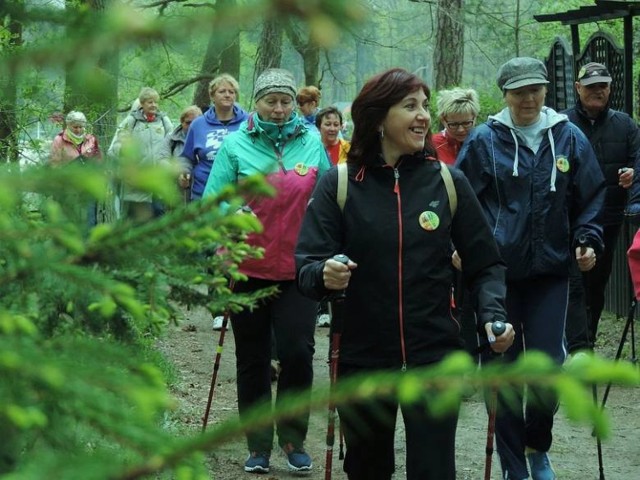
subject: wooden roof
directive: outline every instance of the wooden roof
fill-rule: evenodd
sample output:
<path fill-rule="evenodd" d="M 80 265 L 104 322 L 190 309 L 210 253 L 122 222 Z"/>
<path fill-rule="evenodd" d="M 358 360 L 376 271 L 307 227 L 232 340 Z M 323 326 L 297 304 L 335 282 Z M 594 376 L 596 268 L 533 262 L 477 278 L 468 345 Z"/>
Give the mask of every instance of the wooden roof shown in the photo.
<path fill-rule="evenodd" d="M 602 0 L 595 0 L 595 6 L 584 6 L 577 9 L 552 14 L 534 15 L 534 19 L 539 22 L 560 22 L 566 25 L 575 25 L 613 19 L 636 16 L 640 15 L 640 1 L 624 1 Z"/>

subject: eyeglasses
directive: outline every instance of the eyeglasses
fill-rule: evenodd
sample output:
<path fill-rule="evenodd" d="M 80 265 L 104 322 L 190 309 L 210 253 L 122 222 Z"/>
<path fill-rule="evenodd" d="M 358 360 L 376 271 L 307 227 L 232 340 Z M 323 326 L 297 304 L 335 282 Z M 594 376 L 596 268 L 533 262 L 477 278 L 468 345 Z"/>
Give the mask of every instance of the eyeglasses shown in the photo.
<path fill-rule="evenodd" d="M 449 122 L 445 121 L 445 125 L 450 129 L 452 130 L 456 130 L 460 128 L 461 127 L 466 130 L 470 129 L 474 124 L 475 122 L 475 118 L 474 120 L 459 122 Z"/>

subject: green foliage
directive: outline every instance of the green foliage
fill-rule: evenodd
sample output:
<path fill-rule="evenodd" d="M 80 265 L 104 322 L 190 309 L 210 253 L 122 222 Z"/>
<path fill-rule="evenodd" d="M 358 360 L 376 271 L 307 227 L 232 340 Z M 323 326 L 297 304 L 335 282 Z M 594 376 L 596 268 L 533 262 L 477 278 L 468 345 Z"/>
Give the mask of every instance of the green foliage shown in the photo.
<path fill-rule="evenodd" d="M 178 479 L 207 479 L 202 453 L 274 418 L 266 406 L 259 407 L 248 424 L 234 418 L 202 435 L 179 436 L 165 427 L 165 418 L 176 405 L 167 388 L 173 372 L 152 347 L 153 338 L 162 335 L 167 325 L 181 321 L 181 305 L 200 305 L 214 313 L 240 310 L 275 292 L 268 290 L 249 295 L 232 294 L 226 278 L 243 279 L 236 266 L 245 258 L 262 254 L 245 243 L 246 235 L 262 228 L 251 215 L 234 215 L 241 195 L 270 194 L 270 188 L 260 179 L 248 179 L 237 192 L 230 188 L 218 198 L 180 206 L 174 188 L 175 169 L 147 169 L 136 164 L 134 148 L 115 172 L 84 164 L 55 169 L 41 166 L 26 168 L 4 164 L 0 171 L 0 458 L 0 471 L 6 479 L 95 478 L 133 479 L 164 472 Z M 242 1 L 233 9 L 166 5 L 150 8 L 150 2 L 135 2 L 140 8 L 119 2 L 99 16 L 79 0 L 67 12 L 48 6 L 23 10 L 24 2 L 5 2 L 1 8 L 3 25 L 16 17 L 24 27 L 24 46 L 9 47 L 8 29 L 0 27 L 0 76 L 16 79 L 20 87 L 16 109 L 20 135 L 39 154 L 45 147 L 38 128 L 45 123 L 47 139 L 58 129 L 45 119 L 63 106 L 62 68 L 68 65 L 76 81 L 101 98 L 111 79 L 93 69 L 94 60 L 121 51 L 120 104 L 127 105 L 143 85 L 151 83 L 161 91 L 181 72 L 198 72 L 199 56 L 190 52 L 210 30 L 237 23 L 248 30 L 242 36 L 256 43 L 256 19 L 267 13 L 309 21 L 311 31 L 328 49 L 335 45 L 339 32 L 361 18 L 360 3 L 331 0 Z M 469 385 L 496 387 L 532 382 L 558 391 L 572 419 L 594 423 L 600 432 L 606 433 L 605 417 L 589 401 L 588 382 L 638 384 L 638 371 L 592 358 L 564 372 L 532 354 L 511 367 L 488 368 L 479 373 L 467 356 L 455 355 L 434 368 L 355 379 L 315 396 L 293 396 L 277 415 L 291 415 L 310 402 L 313 408 L 325 408 L 330 396 L 339 402 L 397 394 L 404 403 L 428 396 L 428 406 L 438 412 L 454 407 Z M 416 44 L 428 43 L 430 13 L 419 14 L 411 29 L 392 25 L 389 18 L 406 22 L 419 6 L 398 1 L 389 3 L 381 13 L 371 6 L 373 21 L 355 35 L 359 38 L 347 48 L 340 44 L 326 68 L 340 71 L 340 78 L 332 87 L 346 100 L 352 98 L 357 83 L 378 70 L 400 64 L 411 70 L 423 67 L 430 56 L 413 52 Z M 88 229 L 83 216 L 88 201 L 111 202 L 117 183 L 124 181 L 164 199 L 171 211 L 160 219 L 143 224 L 119 221 Z M 243 75 L 249 79 L 256 45 L 243 45 Z M 493 98 L 481 92 L 483 115 L 496 112 Z M 355 44 L 368 53 L 357 69 L 353 68 Z M 175 110 L 188 103 L 186 94 L 170 105 Z M 382 44 L 378 35 L 393 35 L 393 41 Z M 378 54 L 381 48 L 395 54 L 384 58 Z M 242 87 L 246 100 L 251 92 L 247 82 Z"/>
<path fill-rule="evenodd" d="M 231 295 L 226 277 L 241 279 L 236 265 L 247 256 L 261 254 L 243 241 L 247 233 L 259 231 L 261 227 L 253 216 L 232 214 L 241 201 L 231 187 L 219 198 L 178 207 L 174 184 L 175 172 L 171 169 L 137 170 L 125 157 L 116 179 L 110 178 L 98 167 L 72 164 L 63 168 L 33 167 L 20 172 L 7 168 L 0 169 L 0 281 L 3 293 L 0 308 L 0 420 L 4 440 L 0 446 L 0 472 L 17 468 L 20 478 L 54 478 L 73 478 L 72 472 L 87 471 L 86 478 L 103 478 L 122 470 L 125 465 L 146 461 L 160 454 L 171 444 L 170 433 L 162 428 L 163 413 L 174 408 L 156 353 L 148 348 L 148 336 L 161 334 L 168 323 L 180 321 L 179 304 L 203 305 L 214 314 L 226 308 L 236 311 L 273 292 L 268 290 L 251 295 Z M 88 200 L 110 201 L 108 182 L 125 180 L 164 199 L 174 210 L 160 219 L 139 226 L 123 221 L 86 230 L 84 213 Z M 271 189 L 258 178 L 246 180 L 238 194 L 270 194 Z M 171 465 L 179 470 L 200 471 L 200 462 L 189 451 Z M 23 209 L 22 192 L 37 192 L 42 198 L 40 212 Z M 218 207 L 223 200 L 229 209 Z"/>

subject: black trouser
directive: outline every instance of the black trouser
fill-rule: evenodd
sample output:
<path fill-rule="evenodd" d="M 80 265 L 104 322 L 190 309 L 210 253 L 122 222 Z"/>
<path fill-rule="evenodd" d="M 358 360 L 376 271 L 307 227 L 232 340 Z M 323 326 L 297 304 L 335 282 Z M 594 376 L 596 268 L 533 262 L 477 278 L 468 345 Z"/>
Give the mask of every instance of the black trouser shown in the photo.
<path fill-rule="evenodd" d="M 460 325 L 460 331 L 461 337 L 464 343 L 464 348 L 467 353 L 473 357 L 475 363 L 478 363 L 480 356 L 478 352 L 479 342 L 478 329 L 476 315 L 470 290 L 466 287 L 464 282 L 463 273 L 454 268 L 454 288 L 453 288 L 455 307 L 455 317 Z"/>
<path fill-rule="evenodd" d="M 346 452 L 343 469 L 347 473 L 349 480 L 389 480 L 395 470 L 394 449 L 394 439 L 398 402 L 396 396 L 386 398 L 369 400 L 337 407 L 343 431 L 346 445 Z M 425 407 L 425 398 L 420 398 L 417 402 L 410 405 L 400 405 L 405 427 L 406 445 L 406 480 L 455 480 L 455 436 L 459 407 L 447 416 L 434 417 L 430 415 Z M 376 372 L 371 369 L 340 365 L 339 370 L 339 379 L 354 375 Z"/>
<path fill-rule="evenodd" d="M 312 362 L 314 351 L 314 334 L 317 303 L 301 295 L 298 291 L 294 281 L 270 281 L 251 278 L 246 282 L 238 282 L 235 288 L 236 292 L 248 292 L 276 285 L 280 288 L 278 294 L 265 300 L 252 310 L 245 310 L 231 316 L 236 352 L 237 383 L 239 411 L 241 418 L 245 418 L 250 409 L 260 403 L 271 402 L 271 346 L 272 330 L 276 340 L 277 354 L 281 369 L 277 384 L 276 409 L 281 405 L 282 394 L 306 390 L 309 396 L 313 378 Z M 309 411 L 305 410 L 301 414 L 277 422 L 278 445 L 282 446 L 290 442 L 297 448 L 302 447 L 308 430 Z M 271 451 L 274 433 L 273 425 L 258 429 L 254 429 L 246 434 L 249 451 L 266 452 Z"/>
<path fill-rule="evenodd" d="M 605 299 L 605 290 L 611 273 L 614 253 L 622 225 L 608 225 L 603 227 L 604 252 L 597 257 L 595 267 L 588 272 L 580 272 L 574 259 L 570 277 L 569 300 L 565 333 L 567 341 L 569 353 L 582 349 L 591 349 L 596 338 L 599 320 L 604 307 Z M 586 319 L 587 301 L 590 308 L 590 318 Z"/>

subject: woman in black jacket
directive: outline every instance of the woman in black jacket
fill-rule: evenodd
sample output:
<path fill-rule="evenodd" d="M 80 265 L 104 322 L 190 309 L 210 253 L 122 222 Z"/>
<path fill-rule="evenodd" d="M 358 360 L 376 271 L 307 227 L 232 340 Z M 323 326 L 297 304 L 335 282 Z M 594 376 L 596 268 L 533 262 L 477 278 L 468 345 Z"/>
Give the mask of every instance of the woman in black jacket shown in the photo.
<path fill-rule="evenodd" d="M 506 350 L 513 341 L 513 332 L 509 323 L 505 333 L 496 339 L 490 332 L 492 321 L 505 320 L 504 297 L 504 268 L 494 239 L 475 196 L 463 175 L 455 169 L 440 172 L 447 167 L 436 161 L 430 140 L 429 89 L 420 78 L 402 69 L 392 69 L 376 76 L 367 82 L 352 105 L 352 115 L 355 127 L 348 159 L 348 188 L 343 211 L 337 201 L 338 170 L 332 169 L 320 181 L 310 201 L 298 240 L 296 255 L 299 289 L 310 297 L 320 299 L 337 290 L 346 289 L 345 320 L 341 344 L 338 378 L 375 371 L 403 371 L 437 362 L 449 353 L 461 349 L 460 328 L 450 311 L 449 293 L 452 280 L 450 243 L 454 242 L 462 258 L 476 304 L 479 322 L 496 352 Z M 347 447 L 344 469 L 350 480 L 388 480 L 394 472 L 393 438 L 398 401 L 394 396 L 339 409 Z M 446 480 L 455 478 L 454 448 L 457 413 L 438 418 L 430 417 L 421 402 L 411 405 L 401 405 L 406 431 L 408 480 Z M 458 207 L 453 213 L 442 173 L 450 173 Z M 348 266 L 330 259 L 337 253 L 345 253 L 350 259 Z"/>

